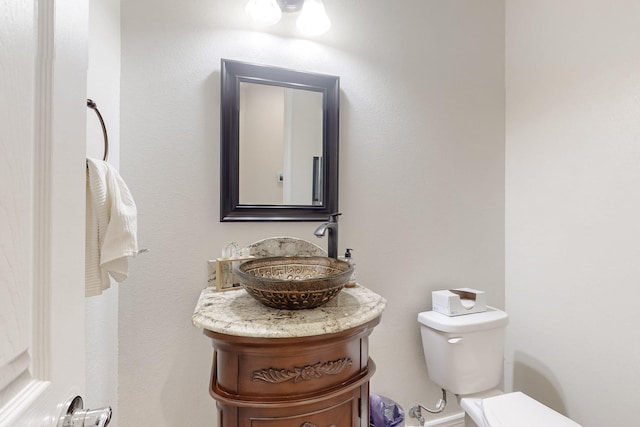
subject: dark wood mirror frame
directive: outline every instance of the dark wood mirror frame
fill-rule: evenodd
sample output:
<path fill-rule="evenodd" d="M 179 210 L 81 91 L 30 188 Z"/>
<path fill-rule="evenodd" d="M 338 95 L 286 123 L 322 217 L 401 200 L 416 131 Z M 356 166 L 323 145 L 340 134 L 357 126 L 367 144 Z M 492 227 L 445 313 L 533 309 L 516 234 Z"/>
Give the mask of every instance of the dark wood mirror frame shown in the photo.
<path fill-rule="evenodd" d="M 322 221 L 327 219 L 331 213 L 338 212 L 339 102 L 339 77 L 229 60 L 221 59 L 221 106 L 220 213 L 220 221 Z M 323 93 L 323 162 L 322 189 L 324 197 L 322 205 L 243 205 L 239 203 L 239 124 L 240 101 L 239 90 L 241 82 L 278 86 L 319 92 Z"/>

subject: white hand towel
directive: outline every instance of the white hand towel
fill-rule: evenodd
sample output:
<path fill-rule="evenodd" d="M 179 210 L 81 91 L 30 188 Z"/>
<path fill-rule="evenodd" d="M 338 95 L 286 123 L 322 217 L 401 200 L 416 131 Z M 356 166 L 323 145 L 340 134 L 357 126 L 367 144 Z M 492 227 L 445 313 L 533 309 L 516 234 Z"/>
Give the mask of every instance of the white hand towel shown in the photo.
<path fill-rule="evenodd" d="M 86 213 L 86 245 L 85 296 L 91 296 L 98 295 L 110 286 L 109 275 L 119 283 L 128 277 L 128 258 L 138 254 L 137 234 L 137 209 L 132 196 L 127 186 L 116 170 L 109 164 L 100 160 L 87 158 Z"/>

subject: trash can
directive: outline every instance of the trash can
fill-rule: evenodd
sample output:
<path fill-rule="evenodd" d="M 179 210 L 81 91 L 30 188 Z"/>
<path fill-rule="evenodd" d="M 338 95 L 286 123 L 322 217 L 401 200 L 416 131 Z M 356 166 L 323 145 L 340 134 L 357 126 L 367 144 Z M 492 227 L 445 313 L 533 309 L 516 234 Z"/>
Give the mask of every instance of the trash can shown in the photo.
<path fill-rule="evenodd" d="M 371 394 L 370 397 L 370 427 L 404 427 L 404 412 L 401 406 L 387 397 Z"/>

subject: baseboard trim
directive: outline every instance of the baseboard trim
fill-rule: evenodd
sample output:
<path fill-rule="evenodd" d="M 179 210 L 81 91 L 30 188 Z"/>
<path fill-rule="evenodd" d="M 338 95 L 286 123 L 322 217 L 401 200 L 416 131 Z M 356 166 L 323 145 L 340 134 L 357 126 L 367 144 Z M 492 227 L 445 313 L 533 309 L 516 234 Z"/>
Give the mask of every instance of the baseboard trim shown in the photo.
<path fill-rule="evenodd" d="M 435 420 L 429 421 L 425 423 L 424 427 L 464 427 L 464 422 L 465 418 L 464 413 L 460 413 L 449 416 Z"/>

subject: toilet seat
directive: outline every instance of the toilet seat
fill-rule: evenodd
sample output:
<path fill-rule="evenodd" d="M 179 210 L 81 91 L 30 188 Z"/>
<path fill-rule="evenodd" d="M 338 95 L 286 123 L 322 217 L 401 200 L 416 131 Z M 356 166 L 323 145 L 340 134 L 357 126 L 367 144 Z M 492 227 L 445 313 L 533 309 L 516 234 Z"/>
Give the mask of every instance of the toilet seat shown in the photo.
<path fill-rule="evenodd" d="M 581 427 L 580 425 L 550 408 L 521 392 L 514 392 L 492 397 L 482 399 L 483 421 L 487 427 L 538 427 L 542 426 L 549 427 Z"/>
<path fill-rule="evenodd" d="M 458 396 L 459 404 L 464 411 L 474 422 L 477 427 L 489 427 L 484 419 L 483 410 L 483 400 L 496 396 L 504 395 L 504 392 L 498 389 L 492 389 L 478 393 L 467 395 Z"/>

